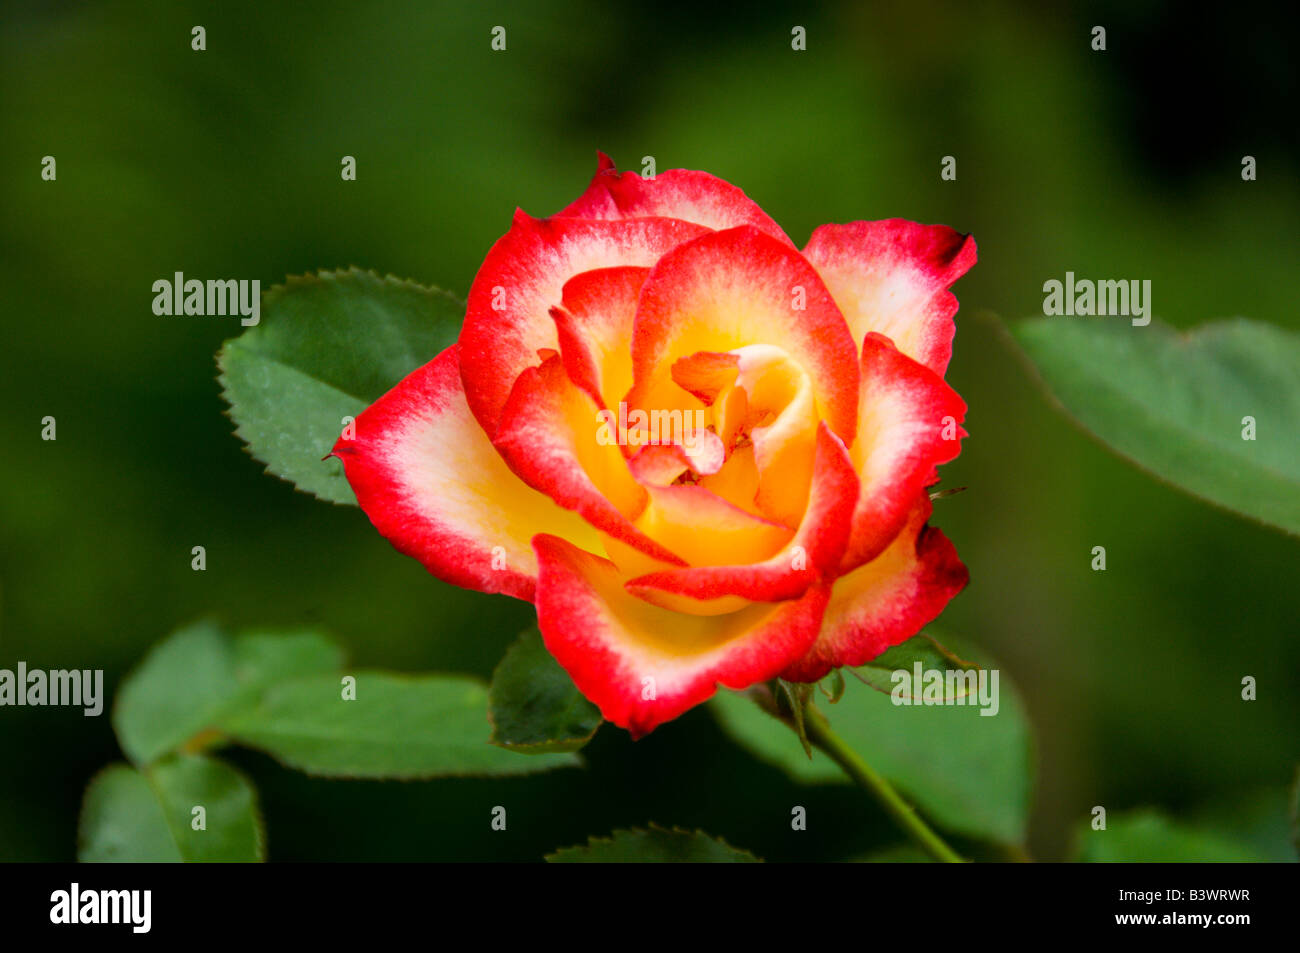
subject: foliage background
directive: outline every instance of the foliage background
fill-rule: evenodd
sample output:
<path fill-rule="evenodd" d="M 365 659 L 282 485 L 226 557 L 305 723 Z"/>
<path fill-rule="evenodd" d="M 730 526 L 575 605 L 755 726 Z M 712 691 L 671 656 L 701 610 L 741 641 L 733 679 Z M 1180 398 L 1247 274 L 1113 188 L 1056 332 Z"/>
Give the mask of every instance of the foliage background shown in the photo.
<path fill-rule="evenodd" d="M 212 354 L 239 329 L 235 319 L 153 316 L 151 282 L 173 273 L 279 281 L 287 274 L 356 264 L 463 292 L 517 204 L 538 216 L 560 209 L 587 183 L 599 147 L 628 169 L 653 154 L 660 168 L 703 168 L 740 185 L 801 243 L 820 222 L 897 216 L 946 223 L 977 237 L 981 262 L 956 288 L 962 307 L 950 380 L 968 402 L 970 438 L 943 478 L 968 492 L 937 503 L 936 518 L 971 568 L 972 582 L 942 622 L 1000 655 L 1023 689 L 1038 735 L 1040 773 L 1031 847 L 1043 859 L 1066 855 L 1070 830 L 1096 804 L 1242 817 L 1278 804 L 1294 766 L 1300 714 L 1295 598 L 1300 543 L 1164 487 L 1110 455 L 1051 409 L 981 308 L 1011 317 L 1040 313 L 1044 279 L 1077 276 L 1151 278 L 1156 316 L 1180 327 L 1238 314 L 1300 330 L 1294 284 L 1300 240 L 1294 27 L 1246 7 L 1204 13 L 1196 4 L 976 5 L 938 0 L 804 7 L 752 2 L 738 16 L 675 0 L 657 4 L 238 3 L 46 3 L 8 6 L 0 18 L 0 263 L 4 320 L 0 359 L 0 666 L 104 668 L 109 693 L 151 642 L 201 614 L 237 625 L 321 622 L 366 666 L 488 673 L 529 616 L 527 605 L 449 588 L 391 550 L 356 509 L 320 505 L 268 476 L 239 447 L 219 399 Z M 702 709 L 634 744 L 607 726 L 587 750 L 589 769 L 507 781 L 315 782 L 248 751 L 234 756 L 262 791 L 272 859 L 534 859 L 557 847 L 646 821 L 703 828 L 770 859 L 844 859 L 898 839 L 876 810 L 850 788 L 802 789 L 729 744 Z M 81 791 L 93 772 L 118 756 L 109 720 L 62 709 L 0 708 L 0 860 L 71 860 Z M 790 805 L 809 807 L 809 831 L 789 831 Z M 493 805 L 509 806 L 509 833 L 489 831 Z M 1259 702 L 1239 701 L 1241 675 L 1259 678 Z M 958 157 L 958 181 L 940 182 L 939 157 Z M 790 27 L 807 26 L 808 52 L 790 52 Z M 1089 571 L 1091 546 L 1107 546 L 1108 572 Z M 1089 50 L 1091 25 L 1107 26 L 1108 51 Z M 489 30 L 507 26 L 508 52 L 490 52 Z M 190 547 L 207 546 L 208 571 L 190 571 Z M 1242 155 L 1257 156 L 1259 181 L 1240 180 Z M 339 180 L 342 155 L 357 156 L 357 182 Z M 58 442 L 39 440 L 42 416 L 58 418 Z M 40 181 L 40 158 L 57 157 L 58 182 Z M 192 25 L 207 27 L 207 52 L 190 51 Z"/>

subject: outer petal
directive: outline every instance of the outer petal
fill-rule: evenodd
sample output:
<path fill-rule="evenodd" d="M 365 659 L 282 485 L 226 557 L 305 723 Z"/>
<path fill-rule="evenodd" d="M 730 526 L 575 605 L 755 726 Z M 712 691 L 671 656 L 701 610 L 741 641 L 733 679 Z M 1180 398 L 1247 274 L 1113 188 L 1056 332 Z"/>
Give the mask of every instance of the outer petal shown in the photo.
<path fill-rule="evenodd" d="M 812 376 L 820 415 L 845 442 L 851 441 L 855 432 L 859 372 L 856 346 L 845 321 L 820 278 L 798 252 L 753 228 L 744 227 L 708 234 L 679 246 L 658 261 L 643 286 L 637 312 L 632 347 L 635 386 L 629 403 L 659 405 L 663 386 L 672 386 L 671 367 L 678 359 L 700 352 L 724 352 L 758 343 L 782 348 Z"/>
<path fill-rule="evenodd" d="M 943 376 L 951 357 L 958 301 L 948 288 L 976 262 L 975 240 L 946 226 L 922 225 L 899 219 L 817 227 L 804 250 L 805 257 L 816 267 L 844 314 L 858 342 L 873 330 L 891 338 L 901 351 Z"/>
<path fill-rule="evenodd" d="M 849 518 L 858 497 L 858 481 L 845 447 L 822 423 L 818 428 L 814 476 L 804 519 L 790 543 L 772 557 L 746 565 L 701 566 L 650 573 L 627 582 L 628 590 L 654 602 L 686 610 L 679 602 L 697 600 L 703 602 L 737 596 L 752 600 L 773 601 L 797 598 L 825 577 L 833 578 L 849 537 Z M 679 597 L 679 601 L 664 603 L 664 595 Z M 697 607 L 686 611 L 702 611 Z"/>
<path fill-rule="evenodd" d="M 938 479 L 936 467 L 957 457 L 965 431 L 961 426 L 967 405 L 940 376 L 900 352 L 884 337 L 871 332 L 863 342 L 857 439 L 850 452 L 861 481 L 861 492 L 853 517 L 853 531 L 842 569 L 848 571 L 875 557 L 900 533 L 919 494 Z"/>
<path fill-rule="evenodd" d="M 565 508 L 576 511 L 592 525 L 659 560 L 685 566 L 684 561 L 634 527 L 630 521 L 640 515 L 647 503 L 647 493 L 632 475 L 621 449 L 614 443 L 603 445 L 598 442 L 598 406 L 587 393 L 570 381 L 558 356 L 546 360 L 540 368 L 528 368 L 521 374 L 504 409 L 495 444 L 510 467 L 526 484 L 544 493 Z"/>
<path fill-rule="evenodd" d="M 780 227 L 739 188 L 705 172 L 679 169 L 669 170 L 646 179 L 633 172 L 617 172 L 611 159 L 603 153 L 598 153 L 598 168 L 586 192 L 558 215 L 597 219 L 613 219 L 643 217 L 666 217 L 680 219 L 720 230 L 743 225 L 750 225 L 789 245 L 793 244 Z"/>
<path fill-rule="evenodd" d="M 466 320 L 459 339 L 462 377 L 471 410 L 487 432 L 495 434 L 501 412 L 516 378 L 524 368 L 538 364 L 538 350 L 559 347 L 550 308 L 561 301 L 564 284 L 575 274 L 594 269 L 619 266 L 651 266 L 669 249 L 708 230 L 701 226 L 665 218 L 607 221 L 596 221 L 572 218 L 534 219 L 519 210 L 509 232 L 491 248 L 469 292 Z"/>
<path fill-rule="evenodd" d="M 790 681 L 818 681 L 834 667 L 864 665 L 888 648 L 909 639 L 940 614 L 946 605 L 967 584 L 970 574 L 958 558 L 952 543 L 937 529 L 925 525 L 933 507 L 927 497 L 920 498 L 905 529 L 891 545 L 874 560 L 835 581 L 819 637 L 811 650 L 781 674 Z"/>
<path fill-rule="evenodd" d="M 532 601 L 536 579 L 536 561 L 530 540 L 540 530 L 563 536 L 584 546 L 600 549 L 599 537 L 582 519 L 525 485 L 506 465 L 471 414 L 462 391 L 455 345 L 412 373 L 357 417 L 354 439 L 339 438 L 332 453 L 340 459 L 360 505 L 380 533 L 400 551 L 421 561 L 435 576 L 453 584 L 486 592 L 499 592 Z"/>
<path fill-rule="evenodd" d="M 718 683 L 737 690 L 772 677 L 803 655 L 816 638 L 827 596 L 826 586 L 814 588 L 799 601 L 753 606 L 726 616 L 684 616 L 642 602 L 622 589 L 622 577 L 615 565 L 553 536 L 539 535 L 534 541 L 540 568 L 537 603 L 540 628 L 547 648 L 572 677 L 579 690 L 600 709 L 605 718 L 627 729 L 637 738 L 712 696 Z"/>

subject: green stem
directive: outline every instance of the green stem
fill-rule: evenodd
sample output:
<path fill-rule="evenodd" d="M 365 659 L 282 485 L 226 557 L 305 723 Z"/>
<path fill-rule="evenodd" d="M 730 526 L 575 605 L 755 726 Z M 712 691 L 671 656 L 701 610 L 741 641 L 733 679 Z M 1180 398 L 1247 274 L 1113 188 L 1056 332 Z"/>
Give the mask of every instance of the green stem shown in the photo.
<path fill-rule="evenodd" d="M 809 702 L 804 708 L 803 721 L 807 739 L 822 750 L 833 760 L 857 783 L 874 797 L 891 817 L 917 845 L 936 861 L 947 863 L 961 863 L 965 860 L 937 835 L 891 785 L 868 764 L 832 730 L 827 719 Z"/>

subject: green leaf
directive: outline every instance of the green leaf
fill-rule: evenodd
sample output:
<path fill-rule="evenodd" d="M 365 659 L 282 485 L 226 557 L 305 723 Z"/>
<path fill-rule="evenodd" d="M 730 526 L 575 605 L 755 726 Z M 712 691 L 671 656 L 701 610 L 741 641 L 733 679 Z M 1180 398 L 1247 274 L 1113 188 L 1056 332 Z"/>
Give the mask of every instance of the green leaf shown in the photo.
<path fill-rule="evenodd" d="M 1157 811 L 1147 809 L 1109 816 L 1106 830 L 1092 830 L 1090 822 L 1083 822 L 1077 835 L 1078 860 L 1090 863 L 1123 862 L 1257 862 L 1266 859 L 1249 846 L 1215 832 L 1173 821 Z"/>
<path fill-rule="evenodd" d="M 183 859 L 179 847 L 172 836 L 164 810 L 144 776 L 127 764 L 113 764 L 94 777 L 85 793 L 79 826 L 78 859 L 82 862 L 179 862 Z"/>
<path fill-rule="evenodd" d="M 1291 844 L 1298 856 L 1300 856 L 1300 767 L 1298 767 L 1290 788 L 1289 809 Z"/>
<path fill-rule="evenodd" d="M 342 648 L 327 635 L 311 628 L 269 629 L 256 628 L 243 630 L 231 640 L 236 678 L 245 691 L 255 693 L 274 683 L 287 678 L 338 671 L 343 667 L 347 657 Z"/>
<path fill-rule="evenodd" d="M 525 759 L 490 743 L 486 688 L 474 678 L 448 675 L 403 676 L 384 672 L 360 672 L 355 675 L 355 699 L 344 698 L 345 686 L 339 675 L 312 676 L 277 685 L 265 692 L 259 704 L 223 720 L 220 728 L 239 742 L 265 751 L 287 765 L 318 776 L 412 779 L 462 775 L 485 776 L 519 774 L 580 763 L 574 754 L 544 754 Z"/>
<path fill-rule="evenodd" d="M 1020 844 L 1024 840 L 1032 785 L 1031 736 L 1022 703 L 1013 685 L 998 672 L 998 714 L 982 716 L 976 695 L 943 705 L 895 705 L 891 697 L 850 681 L 839 704 L 820 708 L 834 731 L 938 825 L 954 833 L 1007 844 Z M 809 760 L 789 727 L 755 704 L 755 693 L 767 693 L 765 686 L 742 693 L 720 690 L 711 706 L 725 731 L 757 756 L 799 780 L 812 783 L 851 783 L 841 769 L 817 748 Z M 771 698 L 756 698 L 770 709 Z M 990 688 L 995 667 L 988 667 Z"/>
<path fill-rule="evenodd" d="M 904 682 L 894 682 L 895 671 L 904 671 L 914 676 L 916 663 L 920 663 L 922 672 L 939 672 L 944 674 L 942 692 L 943 698 L 955 700 L 964 697 L 972 687 L 971 677 L 965 673 L 976 673 L 979 667 L 959 657 L 927 634 L 923 633 L 890 648 L 866 665 L 848 669 L 857 678 L 874 689 L 892 695 L 896 690 L 900 697 L 911 697 L 909 689 L 916 684 L 914 678 Z"/>
<path fill-rule="evenodd" d="M 509 750 L 531 754 L 576 751 L 589 742 L 602 722 L 600 711 L 580 693 L 567 673 L 547 650 L 540 634 L 534 630 L 523 634 L 509 648 L 493 674 L 488 699 L 493 743 Z"/>
<path fill-rule="evenodd" d="M 123 751 L 136 765 L 144 765 L 191 742 L 199 744 L 229 712 L 252 703 L 266 686 L 286 677 L 337 670 L 343 663 L 343 651 L 321 634 L 306 629 L 274 635 L 255 630 L 233 638 L 213 621 L 202 621 L 178 631 L 154 647 L 120 687 L 111 717 Z"/>
<path fill-rule="evenodd" d="M 1241 319 L 1207 324 L 1185 335 L 1155 321 L 1142 328 L 1118 320 L 1054 318 L 1019 322 L 1010 328 L 1063 408 L 1115 451 L 1160 478 L 1209 501 L 1295 534 L 1300 532 L 1300 335 L 1266 324 Z M 1245 417 L 1255 419 L 1255 440 L 1243 439 Z"/>
<path fill-rule="evenodd" d="M 446 292 L 353 269 L 291 278 L 263 295 L 260 323 L 224 345 L 218 357 L 220 380 L 238 435 L 271 473 L 322 499 L 338 503 L 356 503 L 337 459 L 325 460 L 344 427 L 344 417 L 355 417 L 412 371 L 425 364 L 453 342 L 464 316 L 464 303 Z"/>
<path fill-rule="evenodd" d="M 264 860 L 264 836 L 253 787 L 239 772 L 222 762 L 206 756 L 181 755 L 155 763 L 144 771 L 163 808 L 170 830 L 184 860 L 192 862 L 249 862 Z M 202 829 L 194 829 L 201 820 L 195 809 L 202 807 Z"/>
<path fill-rule="evenodd" d="M 267 751 L 289 765 L 325 776 L 418 778 L 451 775 L 519 774 L 578 763 L 574 755 L 548 754 L 525 760 L 490 744 L 486 690 L 477 680 L 456 676 L 401 676 L 379 672 L 356 675 L 356 700 L 344 700 L 341 649 L 311 630 L 280 634 L 258 630 L 231 637 L 213 622 L 202 622 L 182 630 L 156 646 L 122 686 L 112 718 L 124 751 L 135 764 L 145 766 L 174 751 L 196 752 L 214 744 L 238 741 Z"/>
<path fill-rule="evenodd" d="M 264 839 L 253 788 L 236 770 L 221 762 L 207 757 L 183 755 L 158 762 L 142 772 L 124 765 L 113 765 L 96 777 L 87 790 L 81 821 L 78 857 L 84 862 L 256 862 L 264 859 Z"/>
<path fill-rule="evenodd" d="M 652 825 L 649 829 L 615 830 L 610 838 L 590 838 L 586 845 L 560 849 L 546 856 L 549 863 L 756 863 L 760 860 L 749 852 L 732 847 L 722 840 L 697 831 L 669 830 Z"/>

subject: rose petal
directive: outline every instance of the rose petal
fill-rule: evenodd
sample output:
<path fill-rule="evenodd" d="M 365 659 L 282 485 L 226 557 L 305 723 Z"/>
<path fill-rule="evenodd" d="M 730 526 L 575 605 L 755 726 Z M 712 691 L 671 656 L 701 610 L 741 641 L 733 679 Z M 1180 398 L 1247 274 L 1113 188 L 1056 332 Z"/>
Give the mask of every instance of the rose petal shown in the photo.
<path fill-rule="evenodd" d="M 723 565 L 767 558 L 781 550 L 795 533 L 792 529 L 740 509 L 699 485 L 650 486 L 645 485 L 650 501 L 635 524 L 647 534 L 681 556 L 690 566 Z"/>
<path fill-rule="evenodd" d="M 692 559 L 690 568 L 660 571 L 634 578 L 627 583 L 628 590 L 648 600 L 686 612 L 708 611 L 712 602 L 723 599 L 726 606 L 735 597 L 758 601 L 775 601 L 796 598 L 824 578 L 834 578 L 848 539 L 851 515 L 858 497 L 858 481 L 847 451 L 823 422 L 817 429 L 814 474 L 806 512 L 797 532 L 781 550 L 765 559 L 758 551 L 736 564 L 708 566 Z"/>
<path fill-rule="evenodd" d="M 743 510 L 760 515 L 756 501 L 759 482 L 752 443 L 735 447 L 727 457 L 721 469 L 717 473 L 701 477 L 698 484 Z"/>
<path fill-rule="evenodd" d="M 780 227 L 739 188 L 705 172 L 679 169 L 665 171 L 647 179 L 631 171 L 617 172 L 611 159 L 603 153 L 598 153 L 598 168 L 586 192 L 558 215 L 594 219 L 620 219 L 652 216 L 680 219 L 718 230 L 744 225 L 750 225 L 789 245 L 793 244 Z"/>
<path fill-rule="evenodd" d="M 649 269 L 637 267 L 600 268 L 577 274 L 566 282 L 562 290 L 561 306 L 551 309 L 566 369 L 571 379 L 605 407 L 613 409 L 624 399 L 632 384 L 631 343 L 637 299 Z"/>
<path fill-rule="evenodd" d="M 749 226 L 708 234 L 678 246 L 658 260 L 643 286 L 637 312 L 632 348 L 635 385 L 628 404 L 645 407 L 664 406 L 666 388 L 677 390 L 687 402 L 697 400 L 673 384 L 671 370 L 676 360 L 700 352 L 725 352 L 757 343 L 781 347 L 812 377 L 819 415 L 848 443 L 855 432 L 859 372 L 856 346 L 848 327 L 821 280 L 799 253 Z"/>
<path fill-rule="evenodd" d="M 928 497 L 920 497 L 903 532 L 879 557 L 835 581 L 819 635 L 811 651 L 781 674 L 786 680 L 808 682 L 819 680 L 835 667 L 864 665 L 890 647 L 913 636 L 940 614 L 949 601 L 968 584 L 969 575 L 950 541 L 939 530 L 925 525 L 932 508 Z"/>
<path fill-rule="evenodd" d="M 667 218 L 604 221 L 570 218 L 534 219 L 519 210 L 510 229 L 489 252 L 469 292 L 466 319 L 459 338 L 462 376 L 466 395 L 474 415 L 489 434 L 495 434 L 501 412 L 517 377 L 525 368 L 538 364 L 537 349 L 558 347 L 558 339 L 550 308 L 561 301 L 564 284 L 577 273 L 610 266 L 652 266 L 664 253 L 684 241 L 706 232 L 705 227 Z"/>
<path fill-rule="evenodd" d="M 885 337 L 872 333 L 864 339 L 861 362 L 861 387 L 857 438 L 849 450 L 861 482 L 860 497 L 853 516 L 853 532 L 842 569 L 848 571 L 876 557 L 902 529 L 918 496 L 938 479 L 936 467 L 957 457 L 965 431 L 960 425 L 966 413 L 966 404 L 939 375 L 901 353 Z"/>
<path fill-rule="evenodd" d="M 755 501 L 762 512 L 787 525 L 798 525 L 805 515 L 817 450 L 818 426 L 813 383 L 809 373 L 779 348 L 766 345 L 755 345 L 737 350 L 739 358 L 737 385 L 747 394 L 743 404 L 758 477 Z M 731 402 L 724 400 L 719 402 L 725 408 Z M 724 422 L 719 429 L 731 429 Z"/>
<path fill-rule="evenodd" d="M 668 486 L 689 470 L 699 476 L 708 476 L 718 473 L 725 461 L 725 448 L 721 439 L 713 432 L 706 429 L 695 431 L 677 442 L 653 444 L 642 447 L 628 461 L 633 476 L 642 483 Z"/>
<path fill-rule="evenodd" d="M 501 422 L 494 443 L 511 468 L 526 484 L 545 494 L 566 509 L 576 511 L 593 526 L 659 560 L 678 565 L 687 564 L 667 548 L 649 538 L 631 523 L 647 508 L 647 493 L 632 475 L 617 443 L 602 444 L 598 439 L 600 406 L 570 380 L 559 357 L 545 361 L 540 368 L 528 368 L 520 375 L 501 416 Z"/>
<path fill-rule="evenodd" d="M 600 537 L 580 517 L 561 508 L 548 497 L 526 486 L 507 466 L 471 414 L 462 389 L 455 345 L 409 375 L 362 413 L 355 422 L 355 439 L 340 438 L 331 452 L 340 459 L 360 505 L 380 533 L 400 551 L 419 560 L 433 575 L 455 585 L 486 592 L 499 592 L 532 601 L 537 569 L 530 538 L 540 530 L 554 533 L 598 550 Z"/>
<path fill-rule="evenodd" d="M 826 586 L 812 588 L 801 600 L 751 606 L 730 615 L 685 616 L 647 604 L 624 591 L 621 573 L 613 563 L 581 550 L 561 538 L 541 534 L 533 540 L 540 568 L 537 600 L 539 625 L 547 648 L 573 679 L 578 689 L 601 710 L 603 717 L 640 737 L 714 695 L 718 683 L 737 690 L 773 677 L 803 655 L 816 639 L 827 592 Z"/>
<path fill-rule="evenodd" d="M 814 231 L 803 253 L 817 269 L 847 320 L 857 342 L 873 331 L 887 335 L 902 352 L 943 376 L 951 357 L 958 301 L 948 288 L 977 261 L 975 240 L 944 226 L 918 224 L 898 218 L 880 221 L 822 225 Z"/>

